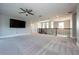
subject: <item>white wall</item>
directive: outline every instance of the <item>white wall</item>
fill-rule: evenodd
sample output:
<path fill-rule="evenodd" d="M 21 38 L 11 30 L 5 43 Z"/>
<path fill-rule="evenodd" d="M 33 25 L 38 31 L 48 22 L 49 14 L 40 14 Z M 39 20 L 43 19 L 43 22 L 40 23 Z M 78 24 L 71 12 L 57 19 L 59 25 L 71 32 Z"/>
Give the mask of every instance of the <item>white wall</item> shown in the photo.
<path fill-rule="evenodd" d="M 26 34 L 30 34 L 31 33 L 30 28 L 30 22 L 26 21 L 27 23 L 26 24 L 26 28 L 10 28 L 9 24 L 10 26 L 9 21 L 10 23 L 10 18 L 12 18 L 20 20 L 25 20 L 21 18 L 6 16 L 4 15 L 0 15 L 0 32 L 3 32 L 1 33 L 0 34 L 0 36 L 2 36 L 15 35 Z"/>
<path fill-rule="evenodd" d="M 76 27 L 77 31 L 77 45 L 79 45 L 79 5 L 78 3 L 77 10 L 77 22 L 76 20 L 77 24 L 77 29 Z"/>
<path fill-rule="evenodd" d="M 65 20 L 63 21 L 54 21 L 54 28 L 58 28 L 58 23 L 60 22 L 64 22 L 64 28 L 71 28 L 70 24 L 70 20 Z"/>
<path fill-rule="evenodd" d="M 73 13 L 72 16 L 72 37 L 76 38 L 76 23 L 77 25 L 76 20 L 76 13 Z"/>
<path fill-rule="evenodd" d="M 64 23 L 64 27 L 67 28 L 71 28 L 70 25 L 70 20 L 65 20 Z"/>
<path fill-rule="evenodd" d="M 31 22 L 31 32 L 33 33 L 37 33 L 37 24 L 38 26 L 37 22 L 33 23 L 35 22 Z"/>
<path fill-rule="evenodd" d="M 1 18 L 2 18 L 0 14 L 0 37 L 2 34 L 2 22 Z"/>

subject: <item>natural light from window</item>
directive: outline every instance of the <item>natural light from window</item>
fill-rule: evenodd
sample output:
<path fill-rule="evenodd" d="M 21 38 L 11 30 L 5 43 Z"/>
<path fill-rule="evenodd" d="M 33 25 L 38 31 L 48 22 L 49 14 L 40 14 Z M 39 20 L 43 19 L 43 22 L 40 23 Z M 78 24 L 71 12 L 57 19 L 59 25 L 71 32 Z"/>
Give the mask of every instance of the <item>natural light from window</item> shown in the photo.
<path fill-rule="evenodd" d="M 54 28 L 53 22 L 51 22 L 51 28 Z"/>
<path fill-rule="evenodd" d="M 37 27 L 40 28 L 41 28 L 41 23 L 39 23 L 41 22 L 37 23 Z"/>
<path fill-rule="evenodd" d="M 45 28 L 45 22 L 42 23 L 42 28 Z"/>
<path fill-rule="evenodd" d="M 58 24 L 58 28 L 64 28 L 64 22 L 59 22 Z"/>
<path fill-rule="evenodd" d="M 46 28 L 49 28 L 49 24 L 50 23 L 46 22 Z"/>

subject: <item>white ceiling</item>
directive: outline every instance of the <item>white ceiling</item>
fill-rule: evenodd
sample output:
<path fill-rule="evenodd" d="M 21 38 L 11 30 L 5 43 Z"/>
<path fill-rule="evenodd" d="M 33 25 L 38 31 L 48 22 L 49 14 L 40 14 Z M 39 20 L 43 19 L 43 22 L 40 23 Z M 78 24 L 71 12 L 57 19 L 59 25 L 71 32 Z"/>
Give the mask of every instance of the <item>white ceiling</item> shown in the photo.
<path fill-rule="evenodd" d="M 30 19 L 28 20 L 33 20 L 46 19 L 51 18 L 57 16 L 63 15 L 67 13 L 68 12 L 70 12 L 76 9 L 76 5 L 78 4 L 72 3 L 3 3 L 5 4 L 1 3 L 0 6 L 0 13 L 3 14 L 11 16 L 14 16 L 23 18 L 27 20 Z M 19 14 L 18 12 L 22 11 L 18 8 L 31 9 L 32 9 L 34 14 L 34 15 L 25 16 L 25 14 Z M 39 15 L 43 15 L 42 16 L 40 19 Z"/>

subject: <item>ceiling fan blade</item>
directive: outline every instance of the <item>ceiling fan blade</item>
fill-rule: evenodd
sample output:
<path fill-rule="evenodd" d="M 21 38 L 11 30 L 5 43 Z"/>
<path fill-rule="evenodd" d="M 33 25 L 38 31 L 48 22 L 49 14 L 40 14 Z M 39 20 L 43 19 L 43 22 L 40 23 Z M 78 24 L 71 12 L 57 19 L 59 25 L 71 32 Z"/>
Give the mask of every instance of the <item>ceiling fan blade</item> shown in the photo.
<path fill-rule="evenodd" d="M 19 12 L 19 14 L 24 13 L 26 12 Z"/>
<path fill-rule="evenodd" d="M 18 12 L 21 14 L 22 13 L 26 13 L 26 16 L 28 16 L 28 14 L 33 15 L 35 14 L 31 13 L 33 11 L 30 9 L 26 9 L 24 10 L 23 8 L 19 8 L 24 12 Z"/>
<path fill-rule="evenodd" d="M 27 11 L 22 8 L 19 8 L 23 11 L 25 12 Z"/>
<path fill-rule="evenodd" d="M 29 9 L 29 12 L 31 12 L 33 11 Z"/>
<path fill-rule="evenodd" d="M 26 9 L 26 12 L 28 12 L 28 9 Z"/>
<path fill-rule="evenodd" d="M 26 12 L 29 14 L 34 15 L 34 14 L 30 12 Z"/>
<path fill-rule="evenodd" d="M 29 14 L 34 15 L 33 13 L 29 13 Z"/>

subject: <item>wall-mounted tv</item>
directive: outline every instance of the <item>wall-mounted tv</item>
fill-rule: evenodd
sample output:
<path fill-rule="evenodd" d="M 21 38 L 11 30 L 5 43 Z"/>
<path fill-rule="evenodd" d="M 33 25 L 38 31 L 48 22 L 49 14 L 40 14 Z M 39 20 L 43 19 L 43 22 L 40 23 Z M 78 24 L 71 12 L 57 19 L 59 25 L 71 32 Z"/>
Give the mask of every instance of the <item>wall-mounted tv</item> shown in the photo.
<path fill-rule="evenodd" d="M 10 28 L 25 28 L 26 22 L 24 21 L 14 19 L 10 19 Z"/>

